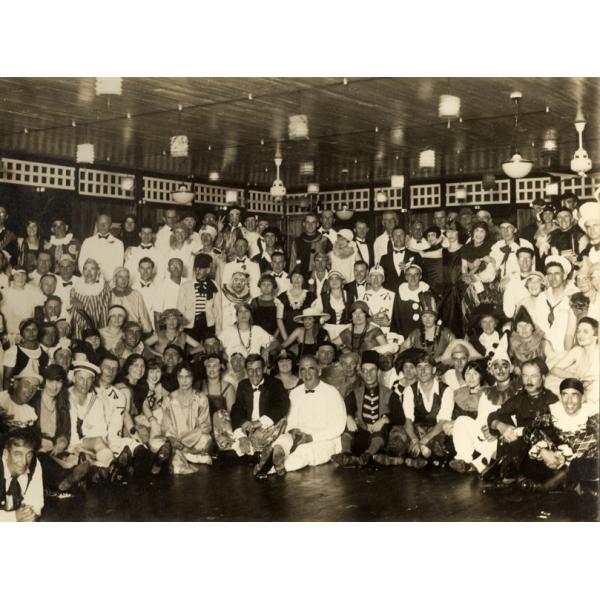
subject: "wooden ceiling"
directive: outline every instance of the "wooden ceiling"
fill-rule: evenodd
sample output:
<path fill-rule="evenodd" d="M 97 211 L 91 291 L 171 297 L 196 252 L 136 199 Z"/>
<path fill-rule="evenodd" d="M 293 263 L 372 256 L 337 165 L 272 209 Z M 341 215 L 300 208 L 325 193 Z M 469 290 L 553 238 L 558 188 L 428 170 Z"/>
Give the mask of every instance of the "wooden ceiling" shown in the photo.
<path fill-rule="evenodd" d="M 419 179 L 442 175 L 449 177 L 500 171 L 500 163 L 509 156 L 514 139 L 513 108 L 509 96 L 514 89 L 523 93 L 518 141 L 523 154 L 535 159 L 537 169 L 567 167 L 578 142 L 573 122 L 579 109 L 585 117 L 584 145 L 593 161 L 600 161 L 600 78 L 338 78 L 124 78 L 122 96 L 95 96 L 95 78 L 0 78 L 0 153 L 74 161 L 76 143 L 94 142 L 96 153 L 96 164 L 207 179 L 209 171 L 218 171 L 223 182 L 267 188 L 275 176 L 273 157 L 278 147 L 283 155 L 282 178 L 290 191 L 314 180 L 325 186 L 366 182 L 372 176 L 376 182 L 384 182 L 393 172 Z M 439 95 L 447 93 L 461 97 L 461 121 L 450 124 L 438 118 Z M 288 117 L 299 113 L 308 115 L 309 139 L 288 140 Z M 190 141 L 190 158 L 172 159 L 168 153 L 169 136 L 186 133 Z M 436 149 L 436 170 L 423 171 L 418 168 L 418 154 L 426 148 Z M 543 141 L 552 129 L 559 148 L 554 152 L 544 152 Z M 301 175 L 300 164 L 313 161 L 315 175 Z"/>

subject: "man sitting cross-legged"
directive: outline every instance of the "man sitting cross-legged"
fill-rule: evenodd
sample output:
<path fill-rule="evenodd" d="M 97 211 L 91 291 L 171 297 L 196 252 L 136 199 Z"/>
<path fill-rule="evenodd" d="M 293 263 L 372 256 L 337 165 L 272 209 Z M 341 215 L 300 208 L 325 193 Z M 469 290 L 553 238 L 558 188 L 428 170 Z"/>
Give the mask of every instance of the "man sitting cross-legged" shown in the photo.
<path fill-rule="evenodd" d="M 388 415 L 391 390 L 379 383 L 379 355 L 374 349 L 362 353 L 360 373 L 363 380 L 345 398 L 347 413 L 346 431 L 342 434 L 342 452 L 333 456 L 332 461 L 341 466 L 366 466 L 377 453 L 385 446 L 389 429 L 389 419 Z"/>
<path fill-rule="evenodd" d="M 289 399 L 288 394 L 280 380 L 265 373 L 265 362 L 260 354 L 250 354 L 245 360 L 245 366 L 248 377 L 239 383 L 236 394 L 236 400 L 231 410 L 231 422 L 235 441 L 233 448 L 238 455 L 249 454 L 262 451 L 278 437 L 285 427 L 285 421 L 289 408 Z"/>
<path fill-rule="evenodd" d="M 286 432 L 275 441 L 271 450 L 266 448 L 254 473 L 259 475 L 269 470 L 271 463 L 276 473 L 282 476 L 287 471 L 295 471 L 309 465 L 316 466 L 328 462 L 332 455 L 341 452 L 341 438 L 346 422 L 346 410 L 342 397 L 336 388 L 320 380 L 320 368 L 312 355 L 305 355 L 300 359 L 299 374 L 304 383 L 290 391 L 290 410 L 287 420 Z"/>

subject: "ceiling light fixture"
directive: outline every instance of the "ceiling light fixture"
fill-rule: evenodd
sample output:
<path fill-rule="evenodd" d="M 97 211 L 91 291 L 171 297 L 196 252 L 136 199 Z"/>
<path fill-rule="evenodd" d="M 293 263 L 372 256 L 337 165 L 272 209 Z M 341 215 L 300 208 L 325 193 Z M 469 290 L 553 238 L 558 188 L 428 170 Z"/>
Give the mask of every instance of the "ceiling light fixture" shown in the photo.
<path fill-rule="evenodd" d="M 405 181 L 405 177 L 402 175 L 392 175 L 391 178 L 391 185 L 390 183 L 391 188 L 396 189 L 404 189 Z"/>
<path fill-rule="evenodd" d="M 218 171 L 211 171 L 210 173 L 209 171 L 208 177 L 209 181 L 217 181 L 220 179 L 220 175 Z"/>
<path fill-rule="evenodd" d="M 133 190 L 135 183 L 135 178 L 132 176 L 123 176 L 125 177 L 121 177 L 120 184 L 121 189 L 126 192 Z"/>
<path fill-rule="evenodd" d="M 283 198 L 286 194 L 286 189 L 283 182 L 280 178 L 280 167 L 282 163 L 282 157 L 278 149 L 274 159 L 276 167 L 276 177 L 272 184 L 270 191 L 272 197 L 279 199 Z"/>
<path fill-rule="evenodd" d="M 342 221 L 346 221 L 352 218 L 354 211 L 350 208 L 346 202 L 342 204 L 341 209 L 337 210 L 335 214 L 338 219 Z M 345 168 L 340 172 L 344 181 L 344 196 L 347 202 L 347 181 L 349 174 L 349 169 Z"/>
<path fill-rule="evenodd" d="M 522 97 L 522 93 L 517 91 L 511 93 L 510 97 L 515 106 L 514 129 L 514 149 L 511 158 L 502 163 L 503 172 L 508 176 L 515 179 L 525 177 L 531 172 L 533 165 L 533 161 L 524 159 L 518 149 L 518 143 L 519 109 L 519 104 Z"/>
<path fill-rule="evenodd" d="M 173 201 L 179 204 L 187 204 L 191 203 L 194 198 L 194 193 L 187 184 L 180 184 L 178 190 L 171 193 L 171 197 Z"/>
<path fill-rule="evenodd" d="M 592 162 L 582 144 L 582 135 L 586 125 L 586 121 L 584 120 L 582 115 L 578 115 L 577 119 L 575 122 L 575 127 L 578 133 L 579 139 L 579 146 L 575 153 L 570 165 L 571 170 L 577 173 L 581 177 L 585 177 L 588 172 L 592 169 Z"/>
<path fill-rule="evenodd" d="M 310 194 L 318 194 L 320 190 L 320 187 L 318 183 L 309 183 L 307 187 L 307 193 Z"/>
<path fill-rule="evenodd" d="M 465 187 L 458 187 L 456 190 L 455 194 L 455 198 L 458 200 L 465 200 L 467 197 L 467 192 Z"/>
<path fill-rule="evenodd" d="M 175 158 L 181 158 L 188 157 L 189 145 L 189 141 L 187 135 L 178 135 L 170 137 L 170 155 Z"/>
<path fill-rule="evenodd" d="M 376 201 L 378 204 L 382 204 L 386 203 L 388 199 L 387 194 L 383 191 L 379 191 L 376 195 Z"/>
<path fill-rule="evenodd" d="M 460 119 L 460 113 L 461 101 L 458 96 L 448 94 L 444 94 L 440 96 L 438 108 L 438 114 L 439 118 L 447 120 L 447 125 L 450 129 L 451 121 Z"/>
<path fill-rule="evenodd" d="M 122 95 L 122 77 L 96 77 L 96 95 Z"/>

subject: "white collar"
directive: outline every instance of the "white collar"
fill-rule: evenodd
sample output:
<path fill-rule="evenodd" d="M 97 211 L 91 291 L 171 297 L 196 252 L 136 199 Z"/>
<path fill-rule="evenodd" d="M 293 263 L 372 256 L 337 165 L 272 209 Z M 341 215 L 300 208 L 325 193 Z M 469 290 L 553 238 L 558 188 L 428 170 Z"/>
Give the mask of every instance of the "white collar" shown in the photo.
<path fill-rule="evenodd" d="M 59 246 L 63 245 L 70 244 L 73 238 L 73 235 L 70 231 L 65 237 L 61 238 L 56 238 L 53 234 L 50 239 L 50 244 L 54 246 Z"/>

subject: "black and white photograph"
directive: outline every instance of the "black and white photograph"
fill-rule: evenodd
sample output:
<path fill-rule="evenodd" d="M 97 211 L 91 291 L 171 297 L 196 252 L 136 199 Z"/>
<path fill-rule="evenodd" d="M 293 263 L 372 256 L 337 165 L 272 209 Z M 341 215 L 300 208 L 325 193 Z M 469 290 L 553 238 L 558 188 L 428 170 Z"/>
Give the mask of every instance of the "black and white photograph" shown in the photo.
<path fill-rule="evenodd" d="M 335 43 L 312 50 L 307 64 L 266 68 L 294 37 L 278 27 L 293 13 L 271 16 L 270 26 L 255 30 L 265 58 L 245 71 L 244 42 L 236 46 L 233 69 L 218 62 L 233 49 L 237 30 L 222 20 L 220 42 L 179 66 L 176 49 L 164 40 L 165 61 L 132 68 L 131 57 L 103 66 L 77 30 L 70 52 L 85 57 L 76 69 L 7 69 L 0 77 L 0 527 L 17 538 L 28 521 L 27 538 L 77 536 L 88 561 L 108 560 L 107 550 L 85 536 L 103 526 L 123 543 L 111 550 L 116 568 L 135 546 L 177 544 L 188 559 L 206 552 L 236 561 L 261 556 L 255 577 L 266 576 L 271 553 L 287 566 L 275 569 L 295 579 L 332 543 L 340 526 L 335 558 L 372 565 L 402 544 L 418 563 L 454 553 L 480 554 L 480 542 L 527 524 L 523 537 L 532 552 L 542 552 L 559 523 L 564 536 L 557 543 L 575 546 L 571 524 L 598 523 L 600 412 L 600 75 L 573 62 L 571 70 L 519 65 L 514 46 L 499 71 L 474 68 L 456 73 L 426 56 L 443 58 L 444 42 L 421 38 L 403 52 L 411 67 L 384 61 L 387 46 L 354 48 L 364 59 L 356 70 L 335 62 Z M 162 563 L 159 551 L 128 573 L 135 579 Z M 126 30 L 127 12 L 104 35 L 105 45 Z M 254 580 L 251 593 L 270 596 L 267 581 Z M 367 38 L 375 35 L 370 17 L 363 25 Z M 402 588 L 384 587 L 370 593 L 402 593 Z M 450 569 L 469 572 L 467 558 Z M 349 562 L 330 567 L 350 575 Z M 142 43 L 133 43 L 128 52 L 144 53 Z M 307 550 L 305 535 L 320 549 Z M 320 55 L 332 62 L 318 69 Z"/>

